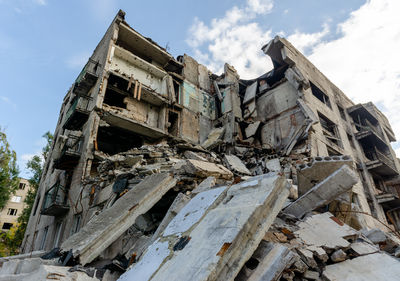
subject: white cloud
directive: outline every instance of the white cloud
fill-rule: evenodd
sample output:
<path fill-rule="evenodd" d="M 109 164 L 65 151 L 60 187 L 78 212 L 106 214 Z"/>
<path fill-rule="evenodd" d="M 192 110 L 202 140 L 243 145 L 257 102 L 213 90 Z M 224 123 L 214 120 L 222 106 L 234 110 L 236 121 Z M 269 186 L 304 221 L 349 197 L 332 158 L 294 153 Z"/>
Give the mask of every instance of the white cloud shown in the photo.
<path fill-rule="evenodd" d="M 17 105 L 11 100 L 8 97 L 4 96 L 0 96 L 0 101 L 1 101 L 6 104 L 10 106 L 15 110 L 17 109 Z"/>
<path fill-rule="evenodd" d="M 34 4 L 35 3 L 42 6 L 48 5 L 47 4 L 46 0 L 34 0 Z"/>
<path fill-rule="evenodd" d="M 400 1 L 386 0 L 368 0 L 364 5 L 350 14 L 349 18 L 340 24 L 337 29 L 329 30 L 329 19 L 321 30 L 315 33 L 304 33 L 297 31 L 286 36 L 298 49 L 306 53 L 311 61 L 334 83 L 348 96 L 356 103 L 363 103 L 371 101 L 387 116 L 396 135 L 400 140 L 400 116 L 398 112 L 400 107 L 400 63 L 400 21 L 397 14 L 400 9 Z M 272 8 L 272 1 L 262 2 L 248 0 L 246 6 L 241 8 L 236 6 L 227 11 L 223 17 L 212 19 L 209 25 L 196 18 L 190 29 L 190 34 L 187 42 L 194 50 L 194 57 L 207 66 L 214 72 L 220 72 L 224 63 L 227 62 L 235 67 L 242 78 L 253 78 L 267 71 L 270 67 L 270 61 L 260 50 L 261 46 L 269 41 L 273 35 L 271 30 L 263 30 L 256 21 L 258 15 L 269 13 Z M 400 141 L 394 144 L 397 154 L 400 156 Z M 261 13 L 246 13 L 250 10 L 257 10 Z M 259 8 L 259 3 L 264 3 L 264 8 Z M 326 40 L 333 37 L 337 39 Z"/>
<path fill-rule="evenodd" d="M 354 102 L 361 103 L 373 101 L 388 118 L 396 135 L 400 139 L 400 114 L 398 113 L 400 106 L 400 61 L 400 22 L 397 17 L 400 9 L 400 1 L 382 0 L 371 0 L 349 15 L 349 19 L 339 25 L 340 38 L 327 42 L 315 42 L 309 58 L 323 73 L 349 96 Z M 399 156 L 400 150 L 396 149 Z"/>
<path fill-rule="evenodd" d="M 193 48 L 194 53 L 194 57 L 207 66 L 213 71 L 218 73 L 222 71 L 225 62 L 233 65 L 240 74 L 242 78 L 252 78 L 262 73 L 271 68 L 271 61 L 261 52 L 261 47 L 271 39 L 271 30 L 264 31 L 255 20 L 259 15 L 264 15 L 270 12 L 273 7 L 273 2 L 270 0 L 248 0 L 243 8 L 235 6 L 228 10 L 222 18 L 213 18 L 208 26 L 196 17 L 189 31 L 189 37 L 186 42 Z M 205 47 L 208 51 L 203 51 Z"/>
<path fill-rule="evenodd" d="M 76 54 L 69 57 L 66 61 L 66 65 L 70 68 L 74 69 L 78 69 L 83 68 L 83 67 L 86 63 L 88 60 L 90 56 L 90 53 L 88 52 L 82 52 L 77 54 Z"/>
<path fill-rule="evenodd" d="M 297 30 L 287 38 L 291 43 L 295 45 L 297 49 L 303 53 L 304 53 L 310 48 L 312 48 L 321 43 L 321 41 L 329 32 L 329 26 L 326 22 L 323 26 L 323 30 L 319 32 L 313 33 L 303 33 Z"/>

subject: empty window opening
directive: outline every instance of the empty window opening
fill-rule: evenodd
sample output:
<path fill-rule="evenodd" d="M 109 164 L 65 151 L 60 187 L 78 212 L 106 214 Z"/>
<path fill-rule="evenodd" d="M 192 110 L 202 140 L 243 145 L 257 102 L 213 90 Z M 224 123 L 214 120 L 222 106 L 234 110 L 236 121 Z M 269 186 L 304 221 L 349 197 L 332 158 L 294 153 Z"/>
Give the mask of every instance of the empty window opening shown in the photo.
<path fill-rule="evenodd" d="M 330 108 L 332 108 L 331 105 L 329 98 L 326 94 L 311 82 L 310 82 L 312 94 L 318 99 L 325 104 Z"/>
<path fill-rule="evenodd" d="M 180 88 L 179 83 L 174 80 L 173 83 L 174 90 L 175 96 L 176 101 L 179 102 L 179 90 Z"/>
<path fill-rule="evenodd" d="M 169 133 L 174 136 L 177 136 L 179 131 L 179 114 L 176 112 L 170 110 L 168 113 L 168 133 Z"/>
<path fill-rule="evenodd" d="M 116 91 L 109 88 L 108 87 L 105 94 L 104 103 L 108 105 L 117 107 L 126 109 L 126 105 L 124 102 L 126 95 L 121 94 Z"/>
<path fill-rule="evenodd" d="M 61 222 L 57 222 L 56 224 L 54 236 L 54 243 L 53 248 L 58 247 L 59 245 L 60 240 L 61 236 L 62 223 Z"/>
<path fill-rule="evenodd" d="M 338 105 L 338 108 L 341 118 L 346 121 L 347 120 L 346 117 L 345 112 L 343 108 L 344 107 L 342 107 Z"/>
<path fill-rule="evenodd" d="M 19 183 L 19 188 L 20 190 L 24 190 L 26 186 L 26 184 L 24 183 Z"/>
<path fill-rule="evenodd" d="M 38 249 L 43 250 L 45 247 L 45 245 L 47 237 L 49 227 L 47 225 L 44 229 L 44 230 L 40 246 L 40 248 Z"/>
<path fill-rule="evenodd" d="M 354 150 L 355 148 L 355 146 L 353 138 L 350 134 L 347 133 L 347 135 L 350 145 Z"/>
<path fill-rule="evenodd" d="M 12 229 L 10 228 L 14 225 L 11 223 L 10 223 L 5 222 L 2 227 L 3 230 L 7 230 Z"/>
<path fill-rule="evenodd" d="M 77 233 L 80 229 L 81 225 L 81 221 L 82 215 L 80 212 L 79 214 L 75 214 L 73 220 L 73 224 L 71 230 L 71 235 Z"/>
<path fill-rule="evenodd" d="M 139 135 L 127 130 L 116 127 L 108 126 L 110 127 L 100 127 L 98 131 L 97 140 L 98 149 L 103 152 L 113 155 L 122 152 L 138 147 L 142 146 L 143 142 L 143 138 Z"/>
<path fill-rule="evenodd" d="M 334 123 L 325 116 L 322 114 L 318 112 L 319 120 L 320 118 L 320 123 L 323 129 L 323 133 L 328 141 L 342 148 L 342 144 L 339 132 L 336 124 Z"/>
<path fill-rule="evenodd" d="M 9 208 L 7 214 L 8 215 L 12 216 L 16 216 L 17 214 L 17 209 Z"/>

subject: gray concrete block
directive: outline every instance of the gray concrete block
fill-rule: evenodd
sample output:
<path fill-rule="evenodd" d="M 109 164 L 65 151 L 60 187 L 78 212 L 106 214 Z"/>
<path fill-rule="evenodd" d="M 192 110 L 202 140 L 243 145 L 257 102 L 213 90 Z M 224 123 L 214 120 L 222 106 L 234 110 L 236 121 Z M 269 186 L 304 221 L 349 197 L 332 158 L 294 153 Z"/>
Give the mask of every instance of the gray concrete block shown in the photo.
<path fill-rule="evenodd" d="M 285 207 L 284 213 L 300 218 L 309 212 L 319 207 L 323 206 L 327 204 L 345 192 L 351 189 L 354 184 L 358 182 L 359 179 L 355 172 L 345 165 L 341 167 L 315 186 L 302 196 L 286 208 Z"/>

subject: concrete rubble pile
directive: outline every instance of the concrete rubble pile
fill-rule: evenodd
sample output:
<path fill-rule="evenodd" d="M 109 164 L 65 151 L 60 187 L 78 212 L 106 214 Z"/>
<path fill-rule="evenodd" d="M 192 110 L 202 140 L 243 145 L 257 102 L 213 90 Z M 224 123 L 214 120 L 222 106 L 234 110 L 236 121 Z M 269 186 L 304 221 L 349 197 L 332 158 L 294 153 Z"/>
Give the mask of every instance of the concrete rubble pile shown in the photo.
<path fill-rule="evenodd" d="M 120 10 L 83 70 L 65 97 L 55 133 L 55 140 L 46 162 L 38 193 L 21 249 L 22 255 L 0 259 L 0 280 L 234 280 L 238 281 L 289 280 L 400 280 L 400 165 L 390 144 L 396 140 L 387 118 L 371 103 L 355 104 L 285 39 L 277 36 L 261 49 L 271 58 L 273 69 L 252 80 L 242 80 L 232 65 L 225 64 L 222 75 L 215 74 L 186 54 L 175 58 L 152 40 L 141 35 L 125 22 L 125 13 Z"/>
<path fill-rule="evenodd" d="M 361 276 L 367 280 L 396 280 L 400 273 L 400 240 L 398 236 L 375 229 L 369 230 L 363 229 L 355 230 L 330 213 L 328 206 L 335 201 L 345 201 L 346 195 L 358 181 L 358 177 L 350 167 L 351 157 L 303 159 L 287 157 L 271 158 L 271 154 L 251 151 L 239 155 L 220 153 L 184 143 L 176 144 L 164 142 L 154 145 L 147 145 L 114 155 L 98 155 L 102 160 L 98 167 L 99 175 L 87 180 L 85 188 L 92 205 L 98 206 L 87 224 L 58 248 L 48 253 L 39 252 L 32 259 L 26 256 L 4 259 L 0 274 L 0 280 L 91 280 L 326 280 L 354 280 L 355 276 Z M 324 166 L 324 174 L 312 175 L 320 165 Z M 91 192 L 93 187 L 100 188 L 102 192 Z M 309 188 L 299 197 L 297 191 Z M 314 185 L 302 178 L 302 174 L 306 176 Z"/>

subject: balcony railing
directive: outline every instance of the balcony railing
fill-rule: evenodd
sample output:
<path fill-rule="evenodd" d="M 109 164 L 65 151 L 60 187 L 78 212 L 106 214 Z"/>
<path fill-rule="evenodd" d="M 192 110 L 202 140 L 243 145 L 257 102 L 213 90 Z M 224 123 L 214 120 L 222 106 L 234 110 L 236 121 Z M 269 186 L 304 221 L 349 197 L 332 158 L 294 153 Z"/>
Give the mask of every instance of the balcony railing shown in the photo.
<path fill-rule="evenodd" d="M 73 135 L 69 135 L 67 140 L 63 147 L 59 158 L 55 160 L 54 166 L 56 169 L 69 170 L 74 168 L 79 161 L 81 154 L 82 137 L 80 137 Z"/>
<path fill-rule="evenodd" d="M 61 215 L 65 213 L 69 210 L 69 206 L 67 200 L 67 192 L 64 187 L 60 184 L 56 183 L 45 193 L 44 200 L 42 207 L 41 214 L 45 215 L 56 216 Z"/>
<path fill-rule="evenodd" d="M 90 112 L 89 109 L 90 102 L 92 98 L 88 96 L 76 95 L 73 100 L 71 105 L 66 114 L 65 119 L 66 120 L 63 127 L 66 129 L 75 130 L 79 130 L 87 120 Z"/>
<path fill-rule="evenodd" d="M 372 149 L 374 150 L 367 151 L 366 150 L 365 155 L 369 160 L 374 161 L 378 160 L 382 163 L 390 168 L 395 171 L 397 171 L 396 167 L 393 161 L 388 157 L 377 149 Z"/>
<path fill-rule="evenodd" d="M 84 67 L 81 72 L 78 76 L 75 82 L 74 91 L 76 94 L 83 95 L 87 95 L 89 91 L 94 85 L 98 77 L 98 73 L 100 68 L 100 64 L 96 61 L 92 59 L 89 59 L 87 63 Z"/>

